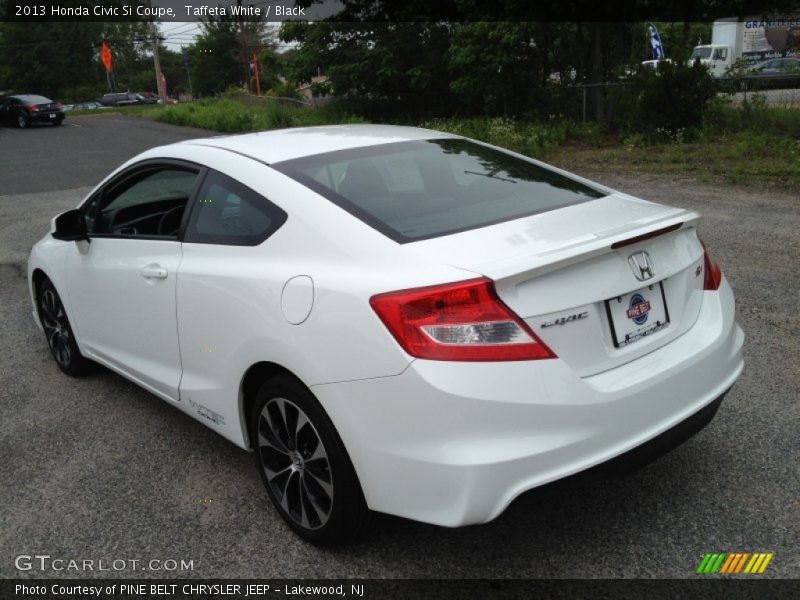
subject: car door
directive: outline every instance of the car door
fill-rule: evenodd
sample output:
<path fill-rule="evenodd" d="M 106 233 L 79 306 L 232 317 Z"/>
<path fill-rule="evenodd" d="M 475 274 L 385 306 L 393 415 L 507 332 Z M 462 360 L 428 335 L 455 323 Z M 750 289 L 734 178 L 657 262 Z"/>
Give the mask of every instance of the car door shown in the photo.
<path fill-rule="evenodd" d="M 90 240 L 75 242 L 67 257 L 67 288 L 82 351 L 127 376 L 159 396 L 174 401 L 178 400 L 181 369 L 176 318 L 176 279 L 182 253 L 179 235 L 184 211 L 199 179 L 201 168 L 187 163 L 148 161 L 117 176 L 86 204 L 85 211 Z"/>
<path fill-rule="evenodd" d="M 251 356 L 245 350 L 244 342 L 254 338 L 254 331 L 271 332 L 286 322 L 283 315 L 270 309 L 270 299 L 279 298 L 286 279 L 274 280 L 268 274 L 278 267 L 274 261 L 266 260 L 260 244 L 269 244 L 271 237 L 287 219 L 286 213 L 263 196 L 241 182 L 214 170 L 209 170 L 193 203 L 183 239 L 183 258 L 180 268 L 177 291 L 179 336 L 183 368 L 181 399 L 212 426 L 233 437 L 239 426 L 235 391 Z"/>
<path fill-rule="evenodd" d="M 5 122 L 9 122 L 16 121 L 20 101 L 15 98 L 8 98 L 0 103 L 0 121 Z"/>
<path fill-rule="evenodd" d="M 764 66 L 764 69 L 762 70 L 762 74 L 767 75 L 775 75 L 780 72 L 780 68 L 782 61 L 778 59 L 767 62 Z"/>

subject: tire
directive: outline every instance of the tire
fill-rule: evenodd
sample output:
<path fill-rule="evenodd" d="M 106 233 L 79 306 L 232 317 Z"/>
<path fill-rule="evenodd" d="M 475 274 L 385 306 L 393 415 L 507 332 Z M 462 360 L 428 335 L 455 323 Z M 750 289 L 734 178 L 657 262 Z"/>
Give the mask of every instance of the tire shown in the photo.
<path fill-rule="evenodd" d="M 82 356 L 78 347 L 61 299 L 52 283 L 46 278 L 39 286 L 37 301 L 38 314 L 44 330 L 46 339 L 52 355 L 61 371 L 70 376 L 79 376 L 88 372 L 93 365 L 91 361 Z"/>
<path fill-rule="evenodd" d="M 292 530 L 307 541 L 320 545 L 340 544 L 355 538 L 366 529 L 369 513 L 357 476 L 345 448 L 331 421 L 313 394 L 298 381 L 287 375 L 280 375 L 265 382 L 257 392 L 251 416 L 251 430 L 256 464 L 269 496 L 277 511 Z"/>
<path fill-rule="evenodd" d="M 64 119 L 62 118 L 58 118 L 54 120 L 53 123 L 54 126 L 58 126 L 62 125 Z"/>
<path fill-rule="evenodd" d="M 27 128 L 29 125 L 29 118 L 23 113 L 19 113 L 18 117 L 17 122 L 18 127 L 22 129 Z"/>

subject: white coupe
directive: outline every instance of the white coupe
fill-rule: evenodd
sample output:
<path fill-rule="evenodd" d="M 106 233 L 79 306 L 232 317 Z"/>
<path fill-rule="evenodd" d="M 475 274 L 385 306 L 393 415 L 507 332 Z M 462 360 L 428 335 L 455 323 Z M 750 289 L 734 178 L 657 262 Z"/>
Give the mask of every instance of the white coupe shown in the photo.
<path fill-rule="evenodd" d="M 125 163 L 100 183 L 77 208 L 54 218 L 51 231 L 33 247 L 27 265 L 33 313 L 62 372 L 76 376 L 97 362 L 127 378 L 254 454 L 269 497 L 290 527 L 306 539 L 320 543 L 344 540 L 363 528 L 370 509 L 449 527 L 495 519 L 521 492 L 603 463 L 637 465 L 659 455 L 705 426 L 742 370 L 743 333 L 735 321 L 732 289 L 697 237 L 697 213 L 637 199 L 520 155 L 463 137 L 417 128 L 359 125 L 295 129 L 187 141 L 150 150 Z"/>

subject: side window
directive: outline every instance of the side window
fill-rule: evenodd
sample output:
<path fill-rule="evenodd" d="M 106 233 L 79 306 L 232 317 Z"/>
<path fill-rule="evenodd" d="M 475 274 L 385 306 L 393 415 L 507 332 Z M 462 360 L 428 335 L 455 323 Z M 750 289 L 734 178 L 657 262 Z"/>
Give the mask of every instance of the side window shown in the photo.
<path fill-rule="evenodd" d="M 196 183 L 198 171 L 174 166 L 151 166 L 130 174 L 113 183 L 103 191 L 91 230 L 94 234 L 109 234 L 127 237 L 146 236 L 177 237 L 183 214 Z"/>
<path fill-rule="evenodd" d="M 202 185 L 192 210 L 184 239 L 185 242 L 250 246 L 258 245 L 265 240 L 283 224 L 287 217 L 286 213 L 263 197 L 234 179 L 215 171 L 209 171 Z"/>

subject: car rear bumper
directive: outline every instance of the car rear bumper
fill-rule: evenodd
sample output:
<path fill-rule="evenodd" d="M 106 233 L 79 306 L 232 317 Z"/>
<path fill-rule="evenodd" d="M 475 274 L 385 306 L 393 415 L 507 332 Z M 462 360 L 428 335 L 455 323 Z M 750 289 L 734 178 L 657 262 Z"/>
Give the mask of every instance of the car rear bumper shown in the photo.
<path fill-rule="evenodd" d="M 368 505 L 375 510 L 440 525 L 456 526 L 485 522 L 495 518 L 522 492 L 598 465 L 641 446 L 641 451 L 662 451 L 694 433 L 712 418 L 721 398 L 741 373 L 744 333 L 735 322 L 733 293 L 725 280 L 717 292 L 706 292 L 697 322 L 688 332 L 657 350 L 624 365 L 589 377 L 580 378 L 560 360 L 484 363 L 464 363 L 415 360 L 402 374 L 390 377 L 321 385 L 312 388 L 336 425 L 358 473 Z"/>
<path fill-rule="evenodd" d="M 29 121 L 39 123 L 47 122 L 51 122 L 59 120 L 63 120 L 65 116 L 64 112 L 54 112 L 41 112 L 30 114 L 28 116 Z"/>

